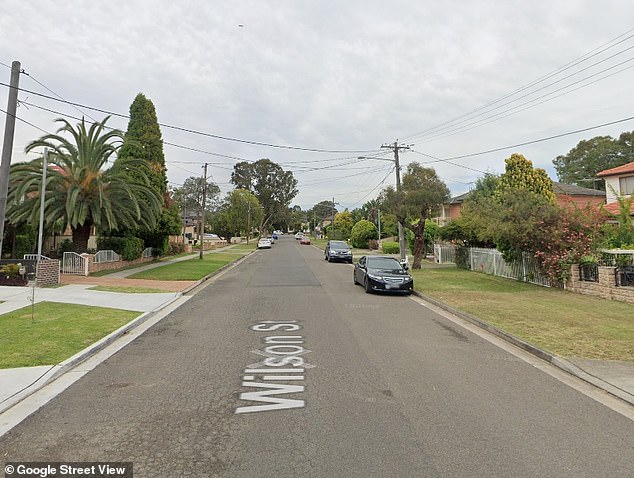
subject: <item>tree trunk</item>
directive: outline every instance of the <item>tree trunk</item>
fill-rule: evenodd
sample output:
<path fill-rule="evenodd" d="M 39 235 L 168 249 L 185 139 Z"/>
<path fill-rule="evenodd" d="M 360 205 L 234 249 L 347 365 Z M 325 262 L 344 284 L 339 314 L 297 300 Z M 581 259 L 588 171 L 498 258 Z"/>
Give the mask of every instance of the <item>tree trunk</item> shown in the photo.
<path fill-rule="evenodd" d="M 90 234 L 92 227 L 92 221 L 87 221 L 82 225 L 72 228 L 73 245 L 76 253 L 83 253 L 87 252 L 88 248 L 88 242 Z"/>
<path fill-rule="evenodd" d="M 424 231 L 425 219 L 422 217 L 418 224 L 414 227 L 413 231 L 415 235 L 414 240 L 414 257 L 412 265 L 412 269 L 421 269 L 422 258 L 424 254 Z"/>

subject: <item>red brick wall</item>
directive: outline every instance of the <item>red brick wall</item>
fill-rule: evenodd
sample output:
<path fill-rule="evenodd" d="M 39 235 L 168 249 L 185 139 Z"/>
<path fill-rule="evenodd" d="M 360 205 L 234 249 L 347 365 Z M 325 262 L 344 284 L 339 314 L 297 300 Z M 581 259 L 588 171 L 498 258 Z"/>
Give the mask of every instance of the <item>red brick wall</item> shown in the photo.
<path fill-rule="evenodd" d="M 39 286 L 56 285 L 60 283 L 60 260 L 41 260 L 38 264 L 36 274 L 36 285 Z"/>

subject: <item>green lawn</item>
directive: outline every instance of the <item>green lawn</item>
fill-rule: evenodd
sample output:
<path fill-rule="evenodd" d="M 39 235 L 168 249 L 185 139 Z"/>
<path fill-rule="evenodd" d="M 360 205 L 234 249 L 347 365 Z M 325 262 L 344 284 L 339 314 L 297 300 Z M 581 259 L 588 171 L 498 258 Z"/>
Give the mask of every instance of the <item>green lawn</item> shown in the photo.
<path fill-rule="evenodd" d="M 11 368 L 44 365 L 54 365 L 68 358 L 139 316 L 139 312 L 115 309 L 49 302 L 35 303 L 33 321 L 30 306 L 0 316 L 0 368 Z"/>
<path fill-rule="evenodd" d="M 634 361 L 634 308 L 631 304 L 576 294 L 559 289 L 547 288 L 452 267 L 444 268 L 425 268 L 419 271 L 412 271 L 415 281 L 415 289 L 420 292 L 476 317 L 543 349 L 563 357 L 580 357 L 594 359 Z"/>
<path fill-rule="evenodd" d="M 202 260 L 197 257 L 187 260 L 170 264 L 134 274 L 128 277 L 132 279 L 142 279 L 172 281 L 193 281 L 198 280 L 216 271 L 226 264 L 233 262 L 241 257 L 247 252 L 255 248 L 248 245 L 249 249 L 239 246 L 230 250 L 230 252 L 220 252 L 205 254 Z"/>
<path fill-rule="evenodd" d="M 90 290 L 103 291 L 109 292 L 132 293 L 169 293 L 169 291 L 154 288 L 138 287 L 111 286 L 110 286 L 96 286 L 88 288 Z"/>

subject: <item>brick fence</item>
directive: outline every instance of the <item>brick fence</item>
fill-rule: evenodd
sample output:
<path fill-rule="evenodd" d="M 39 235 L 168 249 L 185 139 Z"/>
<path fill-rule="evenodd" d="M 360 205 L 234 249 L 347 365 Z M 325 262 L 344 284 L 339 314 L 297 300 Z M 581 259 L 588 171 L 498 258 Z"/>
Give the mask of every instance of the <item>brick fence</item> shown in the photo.
<path fill-rule="evenodd" d="M 130 261 L 121 260 L 119 261 L 99 263 L 94 263 L 94 255 L 92 254 L 86 255 L 88 262 L 88 269 L 89 273 L 99 272 L 100 271 L 107 270 L 120 269 L 128 266 L 150 262 L 154 261 L 156 258 L 152 257 L 140 258 Z"/>
<path fill-rule="evenodd" d="M 588 295 L 592 295 L 608 299 L 630 303 L 634 303 L 634 287 L 617 287 L 615 277 L 616 271 L 616 267 L 606 266 L 598 266 L 598 282 L 584 281 L 580 280 L 580 276 L 579 265 L 572 265 L 570 277 L 566 285 L 566 289 L 573 292 Z"/>
<path fill-rule="evenodd" d="M 60 261 L 52 259 L 50 260 L 42 260 L 38 262 L 36 273 L 36 284 L 38 287 L 45 286 L 56 285 L 60 283 Z"/>

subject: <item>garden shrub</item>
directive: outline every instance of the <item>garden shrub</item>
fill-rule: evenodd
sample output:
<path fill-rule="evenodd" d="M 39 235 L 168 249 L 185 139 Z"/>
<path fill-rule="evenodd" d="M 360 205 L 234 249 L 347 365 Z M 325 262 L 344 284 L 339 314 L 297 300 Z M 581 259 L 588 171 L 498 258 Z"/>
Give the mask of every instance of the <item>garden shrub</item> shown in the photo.
<path fill-rule="evenodd" d="M 123 260 L 129 261 L 137 259 L 141 257 L 144 249 L 143 241 L 139 238 L 135 237 L 100 237 L 97 242 L 98 248 L 100 250 L 112 250 L 121 256 Z"/>
<path fill-rule="evenodd" d="M 470 269 L 469 256 L 469 247 L 461 246 L 457 246 L 455 253 L 455 262 L 457 267 L 463 269 Z"/>
<path fill-rule="evenodd" d="M 401 251 L 400 250 L 398 242 L 383 242 L 382 245 L 383 253 L 388 254 L 397 254 Z"/>
<path fill-rule="evenodd" d="M 352 227 L 351 234 L 351 242 L 353 247 L 366 249 L 369 248 L 369 240 L 378 239 L 378 231 L 375 225 L 371 222 L 367 220 L 360 220 Z"/>

